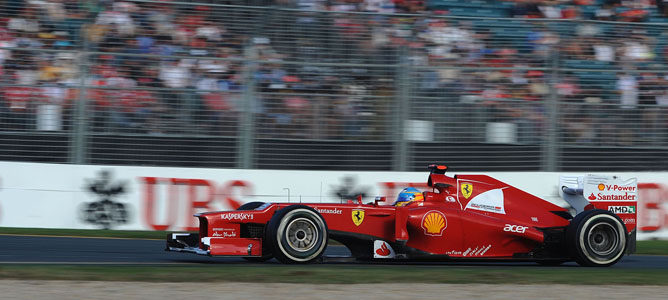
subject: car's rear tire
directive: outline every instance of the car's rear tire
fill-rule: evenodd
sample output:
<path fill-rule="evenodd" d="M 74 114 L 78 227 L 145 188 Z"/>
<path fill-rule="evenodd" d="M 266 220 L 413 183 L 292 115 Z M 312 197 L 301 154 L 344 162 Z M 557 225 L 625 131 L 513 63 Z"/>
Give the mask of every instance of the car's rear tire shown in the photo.
<path fill-rule="evenodd" d="M 567 230 L 567 239 L 570 243 L 571 253 L 580 266 L 597 266 L 601 267 L 610 266 L 618 262 L 624 255 L 627 244 L 627 232 L 624 224 L 619 217 L 608 211 L 597 209 L 581 212 L 572 220 Z"/>
<path fill-rule="evenodd" d="M 285 263 L 309 263 L 319 261 L 324 252 L 328 241 L 328 231 L 326 223 L 320 214 L 314 209 L 310 207 L 302 205 L 292 205 L 280 210 L 272 217 L 267 226 L 267 244 L 272 247 L 272 252 L 279 261 Z"/>

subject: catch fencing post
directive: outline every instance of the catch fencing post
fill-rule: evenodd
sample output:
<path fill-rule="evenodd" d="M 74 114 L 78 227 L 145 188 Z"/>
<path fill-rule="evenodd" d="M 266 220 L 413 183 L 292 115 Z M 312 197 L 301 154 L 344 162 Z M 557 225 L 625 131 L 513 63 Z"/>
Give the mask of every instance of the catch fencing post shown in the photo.
<path fill-rule="evenodd" d="M 256 82 L 254 74 L 257 68 L 257 54 L 254 47 L 249 45 L 244 51 L 245 63 L 243 78 L 245 82 L 243 93 L 243 109 L 239 126 L 239 135 L 237 156 L 238 160 L 237 165 L 238 168 L 247 169 L 253 168 L 254 162 L 254 144 L 253 140 L 255 135 L 255 119 L 254 113 L 257 108 L 255 102 L 259 100 L 255 98 L 257 95 L 255 92 L 256 86 Z"/>
<path fill-rule="evenodd" d="M 74 115 L 70 143 L 70 157 L 69 162 L 72 164 L 83 164 L 87 163 L 87 134 L 88 118 L 87 107 L 88 95 L 87 88 L 88 68 L 90 65 L 89 59 L 88 44 L 86 38 L 82 38 L 83 49 L 79 54 L 79 72 L 80 76 L 78 100 L 75 103 Z"/>
<path fill-rule="evenodd" d="M 409 63 L 406 46 L 402 46 L 399 50 L 399 63 L 397 67 L 396 102 L 396 106 L 394 122 L 394 131 L 396 135 L 395 141 L 393 166 L 392 170 L 397 171 L 408 171 L 408 163 L 409 147 L 406 134 L 406 121 L 410 115 L 408 110 L 410 93 L 409 68 Z"/>
<path fill-rule="evenodd" d="M 545 110 L 547 118 L 547 124 L 545 140 L 542 145 L 543 160 L 542 165 L 542 171 L 551 172 L 557 171 L 558 159 L 558 121 L 559 99 L 556 88 L 559 76 L 559 53 L 554 47 L 550 51 L 550 73 L 548 85 L 549 95 L 545 104 Z"/>

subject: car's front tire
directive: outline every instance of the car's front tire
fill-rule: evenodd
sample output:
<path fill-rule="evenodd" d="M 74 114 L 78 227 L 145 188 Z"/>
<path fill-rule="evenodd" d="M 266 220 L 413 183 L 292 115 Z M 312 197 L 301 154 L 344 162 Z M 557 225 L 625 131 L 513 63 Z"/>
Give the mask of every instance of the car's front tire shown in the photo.
<path fill-rule="evenodd" d="M 567 230 L 567 234 L 572 254 L 577 262 L 583 266 L 610 266 L 618 262 L 624 255 L 627 244 L 627 234 L 625 224 L 614 214 L 605 210 L 596 209 L 588 211 L 582 212 L 574 218 Z"/>
<path fill-rule="evenodd" d="M 328 231 L 326 223 L 320 214 L 314 209 L 310 207 L 302 205 L 291 205 L 276 212 L 267 225 L 267 243 L 273 248 L 273 252 L 275 258 L 284 263 L 310 263 L 319 260 L 323 254 L 328 242 Z"/>

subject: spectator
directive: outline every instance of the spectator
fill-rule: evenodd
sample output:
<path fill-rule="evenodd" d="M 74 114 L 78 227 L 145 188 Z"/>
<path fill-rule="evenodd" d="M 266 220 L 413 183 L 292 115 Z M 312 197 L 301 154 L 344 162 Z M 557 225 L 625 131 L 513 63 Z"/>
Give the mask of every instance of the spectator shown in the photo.
<path fill-rule="evenodd" d="M 67 90 L 61 85 L 55 83 L 56 78 L 51 78 L 44 86 L 36 90 L 35 93 L 42 94 L 33 99 L 36 103 L 36 129 L 44 131 L 59 131 L 63 129 L 63 111 L 67 94 Z"/>
<path fill-rule="evenodd" d="M 9 18 L 7 23 L 7 27 L 11 32 L 32 33 L 36 33 L 40 31 L 40 25 L 37 11 L 37 7 L 31 5 L 27 7 L 17 16 Z"/>
<path fill-rule="evenodd" d="M 555 85 L 556 93 L 562 98 L 566 100 L 576 100 L 580 94 L 581 91 L 576 78 L 569 76 L 565 76 L 560 82 Z"/>
<path fill-rule="evenodd" d="M 538 10 L 542 13 L 543 17 L 550 19 L 558 19 L 562 18 L 562 10 L 558 3 L 562 1 L 553 0 L 549 0 L 547 1 L 541 1 L 539 7 L 538 5 Z"/>
<path fill-rule="evenodd" d="M 531 31 L 528 33 L 527 38 L 528 45 L 535 57 L 543 59 L 547 58 L 554 46 L 558 44 L 560 40 L 559 36 L 555 33 L 551 31 L 545 26 L 541 24 L 537 24 L 537 26 L 533 27 Z"/>
<path fill-rule="evenodd" d="M 480 43 L 474 38 L 474 34 L 469 30 L 465 28 L 460 28 L 451 24 L 448 24 L 448 21 L 444 19 L 432 19 L 426 30 L 418 36 L 427 42 L 436 45 L 430 49 L 431 54 L 443 58 L 451 58 L 455 59 L 462 58 L 460 53 L 464 52 L 473 51 L 480 48 Z"/>
<path fill-rule="evenodd" d="M 655 56 L 651 47 L 653 43 L 653 39 L 649 37 L 645 31 L 641 29 L 633 29 L 627 39 L 623 39 L 623 45 L 621 49 L 622 53 L 622 59 L 629 61 L 644 61 L 649 60 L 654 58 Z"/>
<path fill-rule="evenodd" d="M 160 70 L 159 78 L 164 82 L 165 87 L 179 89 L 187 87 L 190 83 L 191 74 L 189 62 L 182 60 L 181 61 L 173 59 L 163 64 Z"/>
<path fill-rule="evenodd" d="M 201 37 L 205 39 L 209 42 L 221 42 L 223 38 L 222 38 L 225 33 L 226 35 L 226 30 L 216 22 L 209 20 L 205 20 L 201 26 L 196 28 L 195 32 L 195 36 Z"/>
<path fill-rule="evenodd" d="M 152 3 L 147 3 L 143 12 L 145 14 L 145 18 L 148 22 L 148 26 L 155 29 L 156 35 L 161 36 L 166 36 L 171 38 L 175 31 L 176 27 L 175 19 L 176 13 L 174 12 L 173 5 L 168 3 L 150 2 Z"/>
<path fill-rule="evenodd" d="M 615 13 L 614 6 L 611 4 L 606 2 L 601 5 L 603 6 L 598 7 L 595 12 L 593 17 L 597 20 L 606 21 L 614 21 L 615 19 Z"/>
<path fill-rule="evenodd" d="M 531 0 L 517 0 L 515 5 L 511 9 L 511 16 L 517 18 L 538 18 L 542 16 L 542 14 L 537 4 L 539 1 Z"/>
<path fill-rule="evenodd" d="M 568 5 L 561 11 L 562 17 L 561 15 L 562 19 L 581 19 L 580 10 L 579 6 L 572 5 Z"/>
<path fill-rule="evenodd" d="M 388 14 L 396 13 L 396 8 L 394 2 L 391 0 L 364 0 L 364 11 Z"/>
<path fill-rule="evenodd" d="M 135 34 L 136 27 L 133 20 L 130 15 L 130 13 L 137 11 L 138 7 L 133 3 L 119 1 L 114 3 L 104 11 L 100 13 L 96 19 L 95 24 L 104 25 L 109 25 L 121 36 L 131 36 Z"/>
<path fill-rule="evenodd" d="M 615 62 L 615 50 L 614 46 L 610 43 L 601 38 L 594 38 L 591 44 L 593 48 L 595 60 L 599 61 L 610 62 Z"/>
<path fill-rule="evenodd" d="M 658 10 L 663 16 L 668 17 L 668 0 L 656 0 L 656 5 Z"/>
<path fill-rule="evenodd" d="M 0 28 L 0 67 L 4 67 L 5 62 L 12 59 L 12 52 L 11 48 L 18 46 L 13 36 L 6 30 Z"/>
<path fill-rule="evenodd" d="M 30 125 L 30 121 L 32 117 L 30 113 L 31 102 L 36 96 L 37 92 L 35 88 L 19 86 L 9 86 L 3 88 L 3 97 L 7 106 L 7 111 L 6 128 L 10 130 L 28 130 L 32 128 Z"/>
<path fill-rule="evenodd" d="M 137 106 L 134 91 L 137 86 L 136 81 L 130 78 L 129 74 L 127 69 L 123 69 L 116 72 L 115 76 L 111 77 L 106 80 L 106 85 L 112 89 L 108 90 L 107 93 L 111 105 L 110 110 L 110 126 L 116 130 L 123 131 L 134 131 L 138 126 L 134 113 Z"/>
<path fill-rule="evenodd" d="M 620 11 L 617 15 L 619 21 L 628 22 L 643 22 L 648 18 L 649 14 L 648 10 L 649 6 L 649 1 L 641 0 L 634 0 L 632 1 L 622 1 L 622 4 L 620 8 Z"/>
<path fill-rule="evenodd" d="M 638 83 L 638 105 L 641 111 L 641 127 L 639 133 L 640 137 L 643 138 L 643 142 L 656 143 L 658 136 L 657 136 L 659 125 L 658 126 L 659 117 L 659 109 L 657 105 L 657 98 L 663 93 L 661 85 L 662 81 L 656 73 L 643 72 Z"/>

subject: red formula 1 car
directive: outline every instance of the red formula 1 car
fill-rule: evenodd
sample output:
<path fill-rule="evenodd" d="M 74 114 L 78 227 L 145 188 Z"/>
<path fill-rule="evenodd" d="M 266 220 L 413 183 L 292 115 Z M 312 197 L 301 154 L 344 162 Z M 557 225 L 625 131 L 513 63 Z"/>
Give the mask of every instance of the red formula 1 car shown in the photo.
<path fill-rule="evenodd" d="M 610 266 L 619 261 L 624 254 L 635 252 L 635 230 L 637 187 L 635 179 L 624 181 L 615 177 L 595 176 L 561 177 L 560 188 L 562 196 L 573 207 L 566 209 L 485 175 L 462 175 L 450 177 L 445 175 L 446 166 L 432 164 L 427 184 L 433 190 L 423 192 L 424 200 L 404 206 L 379 205 L 379 199 L 372 203 L 364 204 L 359 201 L 344 203 L 316 203 L 302 204 L 253 202 L 245 204 L 235 211 L 210 212 L 195 215 L 199 220 L 199 233 L 172 233 L 168 235 L 166 250 L 216 256 L 238 256 L 253 261 L 264 261 L 273 257 L 284 263 L 304 263 L 320 261 L 330 239 L 340 242 L 359 260 L 405 259 L 412 260 L 454 260 L 458 259 L 531 260 L 544 264 L 558 264 L 568 261 L 576 261 L 583 266 Z"/>

